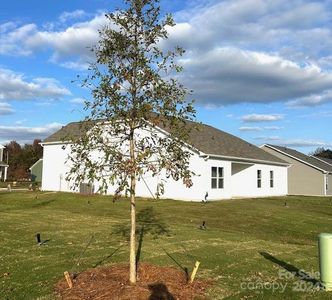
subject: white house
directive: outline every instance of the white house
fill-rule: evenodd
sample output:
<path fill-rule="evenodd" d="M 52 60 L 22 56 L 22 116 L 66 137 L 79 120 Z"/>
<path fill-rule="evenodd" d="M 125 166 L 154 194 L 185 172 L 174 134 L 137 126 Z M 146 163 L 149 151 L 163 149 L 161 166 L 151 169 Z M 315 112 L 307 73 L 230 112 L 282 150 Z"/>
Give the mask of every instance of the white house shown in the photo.
<path fill-rule="evenodd" d="M 4 146 L 0 145 L 0 181 L 6 181 L 7 177 L 7 174 L 8 164 L 3 161 L 4 159 Z"/>
<path fill-rule="evenodd" d="M 162 175 L 157 178 L 147 175 L 140 179 L 137 185 L 137 196 L 149 197 L 156 192 L 158 181 L 163 180 L 165 184 L 165 193 L 162 198 L 168 198 L 185 200 L 202 201 L 207 194 L 207 200 L 229 199 L 236 197 L 252 197 L 281 196 L 287 194 L 287 169 L 290 164 L 239 138 L 207 125 L 188 122 L 188 126 L 197 126 L 198 130 L 192 131 L 189 138 L 190 150 L 193 154 L 190 160 L 190 169 L 196 173 L 193 179 L 193 184 L 192 188 L 186 188 L 181 181 L 175 181 Z M 80 135 L 80 123 L 76 122 L 67 125 L 43 141 L 42 145 L 44 150 L 43 159 L 43 168 L 42 189 L 52 191 L 73 191 L 71 183 L 66 180 L 66 175 L 70 167 L 65 161 L 70 153 L 70 141 L 63 141 L 68 136 L 76 137 Z M 160 134 L 168 134 L 166 129 L 156 127 Z M 111 187 L 108 191 L 111 195 L 115 191 L 115 187 Z M 98 182 L 93 182 L 96 191 L 98 188 Z M 80 192 L 76 188 L 75 192 Z"/>

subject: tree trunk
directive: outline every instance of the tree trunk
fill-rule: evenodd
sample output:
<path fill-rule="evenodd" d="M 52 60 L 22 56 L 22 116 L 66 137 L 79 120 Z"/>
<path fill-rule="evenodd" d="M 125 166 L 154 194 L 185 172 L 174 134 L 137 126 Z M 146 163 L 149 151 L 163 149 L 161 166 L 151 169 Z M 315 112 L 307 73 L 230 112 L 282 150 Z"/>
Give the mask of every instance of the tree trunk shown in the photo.
<path fill-rule="evenodd" d="M 131 221 L 130 244 L 130 283 L 134 285 L 136 284 L 136 213 L 135 200 L 136 178 L 136 171 L 134 167 L 135 162 L 134 147 L 133 133 L 130 140 L 130 155 L 132 163 L 131 180 L 130 198 L 131 206 Z"/>

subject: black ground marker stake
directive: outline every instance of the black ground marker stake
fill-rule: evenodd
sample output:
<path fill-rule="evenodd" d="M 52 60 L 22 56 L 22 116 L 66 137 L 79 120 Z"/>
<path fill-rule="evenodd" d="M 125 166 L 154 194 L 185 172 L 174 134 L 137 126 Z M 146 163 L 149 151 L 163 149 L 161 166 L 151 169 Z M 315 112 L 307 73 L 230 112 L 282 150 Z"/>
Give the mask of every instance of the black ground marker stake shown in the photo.
<path fill-rule="evenodd" d="M 37 243 L 40 244 L 41 242 L 41 237 L 40 233 L 37 233 L 36 235 Z"/>

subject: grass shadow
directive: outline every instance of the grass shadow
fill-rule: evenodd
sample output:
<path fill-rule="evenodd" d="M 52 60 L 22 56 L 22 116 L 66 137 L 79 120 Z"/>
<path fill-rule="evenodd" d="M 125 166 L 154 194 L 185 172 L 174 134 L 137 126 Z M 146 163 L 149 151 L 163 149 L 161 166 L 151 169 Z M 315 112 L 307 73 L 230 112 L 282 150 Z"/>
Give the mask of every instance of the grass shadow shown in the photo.
<path fill-rule="evenodd" d="M 56 199 L 50 199 L 48 200 L 43 201 L 33 204 L 31 207 L 33 208 L 42 207 L 52 203 L 56 201 Z"/>
<path fill-rule="evenodd" d="M 164 221 L 159 218 L 152 207 L 148 207 L 137 212 L 136 218 L 136 235 L 138 238 L 138 245 L 136 255 L 136 262 L 138 263 L 140 259 L 141 255 L 144 237 L 145 235 L 149 235 L 153 237 L 153 239 L 157 239 L 163 235 L 170 236 L 170 230 L 168 226 Z M 113 227 L 112 234 L 119 235 L 129 241 L 130 237 L 130 230 L 131 228 L 127 221 L 126 223 L 117 224 Z"/>
<path fill-rule="evenodd" d="M 142 248 L 143 243 L 144 231 L 144 225 L 142 225 L 140 230 L 138 244 L 136 255 L 136 269 L 138 268 L 138 264 L 140 260 Z"/>
<path fill-rule="evenodd" d="M 112 253 L 104 257 L 99 261 L 92 266 L 94 268 L 95 268 L 101 265 L 106 261 L 113 257 L 119 249 L 120 250 L 123 246 L 124 245 L 120 245 L 119 247 L 115 249 Z"/>
<path fill-rule="evenodd" d="M 313 278 L 302 270 L 284 261 L 280 260 L 277 258 L 266 252 L 262 251 L 258 253 L 266 259 L 278 265 L 284 269 L 291 273 L 298 279 L 308 282 L 312 283 L 314 285 L 319 284 L 319 280 Z"/>

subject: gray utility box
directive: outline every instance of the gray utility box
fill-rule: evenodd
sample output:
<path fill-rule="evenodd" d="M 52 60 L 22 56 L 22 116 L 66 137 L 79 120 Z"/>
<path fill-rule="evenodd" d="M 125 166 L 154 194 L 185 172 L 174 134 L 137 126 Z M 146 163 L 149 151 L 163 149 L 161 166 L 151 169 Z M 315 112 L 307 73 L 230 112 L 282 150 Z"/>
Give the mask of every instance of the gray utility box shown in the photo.
<path fill-rule="evenodd" d="M 80 185 L 79 192 L 82 194 L 87 194 L 85 195 L 92 194 L 94 193 L 94 186 L 92 184 L 86 183 L 81 183 Z"/>

